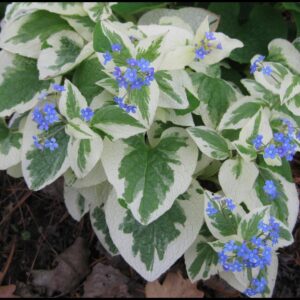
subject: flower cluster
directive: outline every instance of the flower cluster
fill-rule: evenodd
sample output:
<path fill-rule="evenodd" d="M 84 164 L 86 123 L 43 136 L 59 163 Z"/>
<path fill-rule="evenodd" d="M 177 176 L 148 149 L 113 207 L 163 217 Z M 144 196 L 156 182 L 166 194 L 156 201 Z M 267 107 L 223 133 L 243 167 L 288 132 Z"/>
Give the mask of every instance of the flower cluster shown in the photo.
<path fill-rule="evenodd" d="M 228 198 L 224 199 L 221 198 L 223 197 L 218 196 L 214 196 L 213 199 L 219 201 L 214 203 L 218 203 L 220 207 L 220 209 L 226 209 L 230 211 L 232 211 L 236 208 L 235 204 L 234 204 L 232 199 Z M 210 202 L 208 202 L 208 207 L 206 208 L 206 212 L 208 216 L 212 216 L 218 213 L 218 209 L 214 207 L 212 203 Z"/>
<path fill-rule="evenodd" d="M 273 138 L 273 142 L 272 142 L 264 148 L 264 152 L 263 156 L 266 158 L 275 159 L 277 155 L 281 158 L 285 158 L 289 161 L 291 161 L 296 152 L 297 148 L 297 144 L 295 143 L 294 139 L 300 137 L 299 132 L 295 135 L 295 129 L 291 122 L 286 119 L 282 119 L 283 124 L 285 128 L 286 133 L 282 132 L 278 132 L 274 134 Z M 263 145 L 262 141 L 263 135 L 258 135 L 251 141 L 256 150 L 259 150 Z"/>
<path fill-rule="evenodd" d="M 217 49 L 222 50 L 222 46 L 220 42 L 218 42 L 213 32 L 205 32 L 205 38 L 200 41 L 200 45 L 196 44 L 195 45 L 195 60 L 202 60 L 206 57 L 205 56 L 211 53 L 213 49 Z"/>
<path fill-rule="evenodd" d="M 123 87 L 126 89 L 134 90 L 135 89 L 140 89 L 144 86 L 149 86 L 154 79 L 154 68 L 150 66 L 150 62 L 144 58 L 138 59 L 131 58 L 127 60 L 128 67 L 122 72 L 121 68 L 117 66 L 115 68 L 113 74 L 117 82 L 119 87 Z"/>
<path fill-rule="evenodd" d="M 245 294 L 250 297 L 259 294 L 263 293 L 265 290 L 267 285 L 267 281 L 264 277 L 260 278 L 261 279 L 256 278 L 251 281 L 251 284 L 249 288 L 245 290 Z"/>
<path fill-rule="evenodd" d="M 256 71 L 260 71 L 265 75 L 270 76 L 273 70 L 272 69 L 269 65 L 265 66 L 264 67 L 261 63 L 265 58 L 265 56 L 261 55 L 252 63 L 250 67 L 250 74 L 254 74 Z"/>
<path fill-rule="evenodd" d="M 272 260 L 272 249 L 269 245 L 269 241 L 272 241 L 272 245 L 278 243 L 280 225 L 271 216 L 267 225 L 262 221 L 259 222 L 258 227 L 259 233 L 248 241 L 239 242 L 237 241 L 231 240 L 224 244 L 223 249 L 218 253 L 219 261 L 222 265 L 225 272 L 240 272 L 248 268 L 258 268 L 261 270 L 270 265 Z M 244 292 L 248 295 L 253 295 L 264 292 L 266 285 L 265 277 L 260 279 L 254 279 L 251 284 L 251 287 Z"/>
<path fill-rule="evenodd" d="M 38 124 L 38 129 L 42 131 L 48 131 L 51 125 L 59 121 L 59 115 L 56 109 L 55 104 L 50 103 L 46 103 L 43 108 L 36 107 L 33 112 L 32 117 L 33 121 Z M 40 150 L 49 149 L 53 151 L 58 148 L 58 144 L 55 138 L 53 137 L 49 139 L 42 137 L 40 140 L 37 136 L 33 136 L 33 143 L 36 148 Z M 62 92 L 66 90 L 64 86 L 55 83 L 50 87 L 56 92 Z M 46 99 L 50 94 L 44 89 L 40 94 L 38 98 L 41 101 Z"/>

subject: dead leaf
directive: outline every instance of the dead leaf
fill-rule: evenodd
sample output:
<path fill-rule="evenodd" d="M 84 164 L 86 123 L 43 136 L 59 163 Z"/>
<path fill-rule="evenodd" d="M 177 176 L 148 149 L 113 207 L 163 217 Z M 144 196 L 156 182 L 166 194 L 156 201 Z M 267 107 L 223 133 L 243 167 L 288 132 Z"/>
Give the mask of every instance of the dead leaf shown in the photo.
<path fill-rule="evenodd" d="M 157 280 L 153 282 L 148 282 L 145 288 L 145 292 L 146 298 L 204 298 L 204 293 L 197 289 L 197 285 L 195 282 L 194 284 L 188 279 L 184 279 L 178 271 L 177 273 L 168 273 L 167 276 L 162 285 Z"/>
<path fill-rule="evenodd" d="M 46 287 L 48 296 L 52 296 L 55 291 L 60 292 L 64 294 L 69 292 L 77 286 L 80 282 L 90 271 L 88 264 L 89 251 L 85 244 L 85 239 L 78 237 L 73 245 L 68 248 L 55 259 L 58 264 L 55 269 L 51 270 L 36 270 L 32 271 L 33 279 L 33 285 L 41 287 Z"/>
<path fill-rule="evenodd" d="M 83 297 L 86 298 L 129 298 L 133 297 L 128 293 L 128 288 L 127 284 L 129 279 L 125 276 L 118 270 L 110 266 L 99 263 L 94 266 L 92 273 L 88 277 L 84 284 L 84 293 Z"/>
<path fill-rule="evenodd" d="M 5 286 L 0 286 L 0 298 L 19 298 L 19 297 L 13 294 L 15 292 L 16 288 L 16 286 L 14 285 L 9 285 Z"/>

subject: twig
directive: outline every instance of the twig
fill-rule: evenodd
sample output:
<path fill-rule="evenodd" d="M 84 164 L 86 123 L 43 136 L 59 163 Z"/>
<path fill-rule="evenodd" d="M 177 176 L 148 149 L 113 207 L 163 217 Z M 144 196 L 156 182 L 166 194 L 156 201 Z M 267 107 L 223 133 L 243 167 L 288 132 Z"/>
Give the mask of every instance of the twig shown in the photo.
<path fill-rule="evenodd" d="M 2 283 L 9 268 L 11 264 L 14 254 L 16 246 L 16 236 L 13 237 L 12 245 L 9 255 L 3 270 L 0 274 L 0 287 Z"/>
<path fill-rule="evenodd" d="M 13 208 L 3 219 L 0 223 L 0 227 L 10 218 L 11 214 L 13 214 L 16 209 L 17 209 L 24 204 L 27 199 L 31 196 L 32 192 L 30 191 L 28 191 L 21 199 Z"/>

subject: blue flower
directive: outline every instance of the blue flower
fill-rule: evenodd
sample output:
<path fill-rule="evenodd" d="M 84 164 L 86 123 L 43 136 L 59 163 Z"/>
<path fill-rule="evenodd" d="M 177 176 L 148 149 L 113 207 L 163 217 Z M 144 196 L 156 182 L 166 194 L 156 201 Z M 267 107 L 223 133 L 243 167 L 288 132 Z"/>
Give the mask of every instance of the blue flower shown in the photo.
<path fill-rule="evenodd" d="M 256 72 L 257 68 L 256 60 L 254 63 L 250 65 L 250 74 L 254 74 Z"/>
<path fill-rule="evenodd" d="M 125 76 L 121 76 L 116 79 L 119 87 L 121 88 L 124 87 L 126 89 L 128 87 L 128 83 L 124 77 Z"/>
<path fill-rule="evenodd" d="M 128 65 L 132 67 L 137 66 L 137 60 L 133 58 L 129 58 L 131 59 L 127 59 L 126 61 Z"/>
<path fill-rule="evenodd" d="M 113 44 L 111 47 L 112 51 L 115 52 L 120 52 L 122 49 L 122 45 L 118 44 Z"/>
<path fill-rule="evenodd" d="M 215 207 L 214 208 L 211 202 L 208 202 L 208 207 L 206 208 L 206 212 L 208 216 L 212 216 L 216 214 L 218 211 Z"/>
<path fill-rule="evenodd" d="M 263 136 L 261 135 L 257 135 L 255 139 L 252 140 L 252 143 L 256 150 L 257 150 L 262 146 L 263 142 L 262 139 L 263 141 Z"/>
<path fill-rule="evenodd" d="M 274 183 L 275 182 L 271 180 L 267 180 L 266 179 L 265 184 L 263 188 L 266 194 L 270 195 L 272 199 L 276 198 L 277 194 L 277 189 Z"/>
<path fill-rule="evenodd" d="M 89 122 L 92 118 L 94 115 L 94 113 L 92 109 L 88 107 L 84 109 L 81 109 L 81 117 L 87 122 Z"/>
<path fill-rule="evenodd" d="M 270 76 L 272 72 L 272 68 L 270 66 L 266 66 L 262 68 L 262 73 L 265 75 Z"/>
<path fill-rule="evenodd" d="M 147 60 L 143 58 L 139 60 L 137 60 L 137 66 L 139 67 L 142 72 L 147 72 L 149 70 L 150 62 Z"/>
<path fill-rule="evenodd" d="M 122 72 L 120 68 L 121 67 L 115 66 L 113 74 L 116 78 L 120 78 L 118 77 L 122 76 Z"/>
<path fill-rule="evenodd" d="M 270 144 L 269 146 L 265 148 L 263 157 L 265 158 L 269 158 L 274 159 L 276 157 L 277 153 L 277 149 L 275 145 L 274 144 Z"/>
<path fill-rule="evenodd" d="M 205 56 L 209 53 L 203 48 L 205 47 L 201 47 L 195 50 L 195 52 L 196 57 L 195 58 L 197 59 L 201 59 L 201 60 L 205 58 Z"/>
<path fill-rule="evenodd" d="M 104 65 L 105 65 L 110 61 L 112 60 L 112 56 L 109 51 L 107 51 L 103 54 L 104 60 Z"/>
<path fill-rule="evenodd" d="M 216 37 L 215 37 L 213 32 L 205 32 L 205 36 L 207 40 L 216 40 Z"/>
<path fill-rule="evenodd" d="M 45 148 L 51 149 L 50 150 L 51 152 L 58 148 L 58 145 L 55 138 L 51 138 L 50 140 L 46 139 L 45 142 L 45 146 L 44 144 Z"/>
<path fill-rule="evenodd" d="M 234 204 L 232 199 L 227 199 L 225 200 L 226 202 L 227 208 L 231 211 L 233 211 L 236 207 L 236 205 Z"/>
<path fill-rule="evenodd" d="M 270 230 L 270 229 L 269 225 L 264 223 L 262 219 L 260 222 L 259 220 L 258 229 L 260 230 L 264 233 L 267 233 L 268 234 Z"/>
<path fill-rule="evenodd" d="M 216 47 L 217 49 L 222 50 L 223 48 L 221 43 L 218 43 Z"/>
<path fill-rule="evenodd" d="M 275 133 L 274 136 L 274 140 L 277 142 L 282 142 L 280 143 L 284 142 L 284 139 L 285 135 L 283 133 L 279 132 L 280 133 Z"/>
<path fill-rule="evenodd" d="M 43 150 L 43 145 L 41 144 L 40 143 L 37 137 L 38 136 L 33 136 L 34 144 L 35 147 L 40 150 Z"/>
<path fill-rule="evenodd" d="M 144 81 L 140 78 L 138 78 L 132 83 L 131 88 L 132 90 L 136 89 L 140 90 L 144 84 Z"/>
<path fill-rule="evenodd" d="M 57 84 L 52 84 L 52 87 L 55 91 L 60 92 L 65 91 L 65 87 L 61 85 Z"/>
<path fill-rule="evenodd" d="M 132 68 L 127 68 L 126 72 L 125 70 L 124 78 L 127 80 L 132 83 L 133 82 L 137 79 L 137 70 Z"/>

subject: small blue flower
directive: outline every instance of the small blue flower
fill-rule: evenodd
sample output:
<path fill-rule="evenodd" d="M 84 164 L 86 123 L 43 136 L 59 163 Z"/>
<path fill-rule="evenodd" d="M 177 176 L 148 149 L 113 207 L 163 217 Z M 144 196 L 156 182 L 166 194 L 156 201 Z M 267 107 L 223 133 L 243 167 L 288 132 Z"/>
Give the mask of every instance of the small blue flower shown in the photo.
<path fill-rule="evenodd" d="M 207 40 L 216 40 L 216 37 L 215 37 L 213 32 L 205 32 L 205 36 Z"/>
<path fill-rule="evenodd" d="M 226 202 L 227 208 L 231 211 L 233 211 L 236 207 L 236 205 L 234 204 L 232 199 L 227 199 L 225 200 Z"/>
<path fill-rule="evenodd" d="M 40 112 L 39 108 L 36 107 L 33 112 L 32 116 L 32 120 L 39 124 L 44 120 L 43 114 Z"/>
<path fill-rule="evenodd" d="M 195 56 L 196 54 L 195 58 L 197 59 L 201 59 L 201 60 L 205 58 L 205 57 L 208 53 L 209 52 L 205 50 L 204 47 L 201 47 L 195 50 Z"/>
<path fill-rule="evenodd" d="M 104 60 L 104 65 L 105 65 L 110 61 L 112 60 L 112 56 L 109 51 L 107 51 L 103 54 Z"/>
<path fill-rule="evenodd" d="M 147 72 L 149 70 L 150 62 L 147 60 L 143 58 L 139 60 L 137 60 L 137 66 L 139 67 L 142 72 Z"/>
<path fill-rule="evenodd" d="M 256 72 L 257 68 L 256 60 L 254 63 L 250 65 L 250 74 L 254 74 Z"/>
<path fill-rule="evenodd" d="M 57 84 L 52 84 L 52 88 L 56 91 L 58 92 L 62 92 L 66 90 L 64 86 Z"/>
<path fill-rule="evenodd" d="M 118 44 L 113 44 L 111 47 L 112 51 L 115 52 L 120 52 L 122 49 L 122 45 Z"/>
<path fill-rule="evenodd" d="M 128 59 L 126 61 L 129 66 L 133 67 L 137 66 L 138 63 L 136 59 L 132 58 Z"/>
<path fill-rule="evenodd" d="M 118 78 L 122 76 L 122 72 L 120 68 L 121 67 L 115 66 L 113 74 L 116 78 Z"/>
<path fill-rule="evenodd" d="M 140 78 L 138 78 L 132 83 L 131 88 L 132 90 L 136 89 L 140 90 L 144 84 L 144 81 Z"/>
<path fill-rule="evenodd" d="M 41 144 L 40 143 L 37 137 L 38 136 L 33 136 L 34 144 L 35 147 L 40 150 L 43 150 L 43 145 Z"/>
<path fill-rule="evenodd" d="M 206 212 L 208 216 L 212 216 L 216 214 L 218 211 L 215 207 L 214 208 L 211 202 L 208 202 L 208 207 L 206 208 Z"/>
<path fill-rule="evenodd" d="M 252 143 L 256 150 L 257 150 L 262 146 L 263 142 L 262 139 L 263 141 L 263 136 L 261 135 L 257 135 L 255 139 L 252 140 Z"/>
<path fill-rule="evenodd" d="M 88 107 L 84 109 L 81 109 L 81 117 L 87 122 L 89 122 L 92 118 L 94 115 L 94 113 L 92 109 Z"/>
<path fill-rule="evenodd" d="M 265 193 L 271 196 L 272 200 L 273 199 L 277 197 L 277 190 L 276 185 L 275 185 L 273 180 L 267 180 L 266 179 L 265 184 L 263 188 Z"/>
<path fill-rule="evenodd" d="M 269 233 L 270 229 L 269 225 L 264 223 L 262 220 L 260 222 L 259 220 L 258 229 L 260 230 L 264 233 Z"/>
<path fill-rule="evenodd" d="M 270 144 L 269 146 L 265 148 L 263 157 L 265 158 L 269 158 L 274 159 L 276 157 L 277 153 L 277 149 L 275 145 L 274 144 Z"/>
<path fill-rule="evenodd" d="M 46 139 L 45 142 L 45 146 L 44 144 L 45 148 L 51 149 L 50 150 L 52 153 L 56 148 L 57 150 L 58 146 L 57 142 L 55 138 L 51 138 L 50 140 Z"/>
<path fill-rule="evenodd" d="M 124 87 L 126 89 L 128 87 L 128 83 L 124 77 L 125 76 L 121 76 L 116 79 L 119 87 L 121 88 Z"/>
<path fill-rule="evenodd" d="M 124 78 L 127 80 L 132 83 L 133 82 L 137 79 L 137 70 L 132 68 L 127 68 L 126 72 L 125 70 Z"/>
<path fill-rule="evenodd" d="M 262 68 L 262 73 L 265 75 L 270 76 L 272 72 L 272 68 L 270 66 L 266 66 Z"/>

